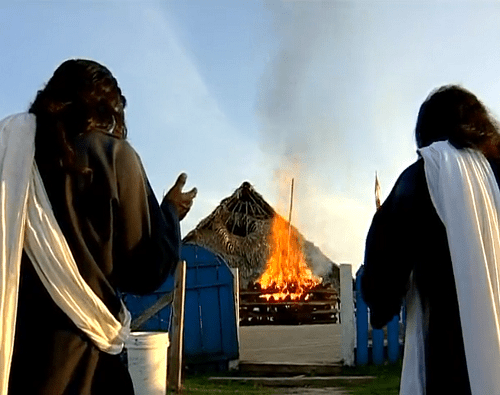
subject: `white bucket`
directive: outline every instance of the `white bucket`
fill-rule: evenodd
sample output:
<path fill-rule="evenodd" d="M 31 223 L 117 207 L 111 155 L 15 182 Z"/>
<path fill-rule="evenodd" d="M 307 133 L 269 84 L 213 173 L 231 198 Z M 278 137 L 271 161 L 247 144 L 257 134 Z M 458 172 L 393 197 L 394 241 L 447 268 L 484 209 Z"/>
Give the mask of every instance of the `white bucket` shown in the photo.
<path fill-rule="evenodd" d="M 169 341 L 168 332 L 132 332 L 126 343 L 128 360 L 128 368 L 133 382 L 134 390 L 136 395 L 165 395 L 167 384 L 167 360 Z"/>

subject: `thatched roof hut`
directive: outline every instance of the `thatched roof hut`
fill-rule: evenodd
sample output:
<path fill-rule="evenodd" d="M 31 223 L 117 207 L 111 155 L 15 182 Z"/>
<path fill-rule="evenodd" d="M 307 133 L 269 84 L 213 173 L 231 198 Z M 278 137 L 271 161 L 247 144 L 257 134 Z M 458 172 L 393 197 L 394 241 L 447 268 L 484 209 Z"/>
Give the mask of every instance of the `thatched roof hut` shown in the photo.
<path fill-rule="evenodd" d="M 245 288 L 251 283 L 257 280 L 264 271 L 271 249 L 269 238 L 273 217 L 278 214 L 253 187 L 249 182 L 243 182 L 241 186 L 230 196 L 222 200 L 213 212 L 199 223 L 196 228 L 187 234 L 182 242 L 196 244 L 207 248 L 220 256 L 231 266 L 239 269 L 240 284 L 241 288 Z M 299 235 L 304 242 L 304 251 L 307 263 L 315 274 L 323 277 L 325 281 L 331 283 L 338 290 L 338 284 L 339 270 L 337 265 L 330 261 L 312 244 Z M 294 231 L 298 233 L 296 229 L 292 227 Z"/>

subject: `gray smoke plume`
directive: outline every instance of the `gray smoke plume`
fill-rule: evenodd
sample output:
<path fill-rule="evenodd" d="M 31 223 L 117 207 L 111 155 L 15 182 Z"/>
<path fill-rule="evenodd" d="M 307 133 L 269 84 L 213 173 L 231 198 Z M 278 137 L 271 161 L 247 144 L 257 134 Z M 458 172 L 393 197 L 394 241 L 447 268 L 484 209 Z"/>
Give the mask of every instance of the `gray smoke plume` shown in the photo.
<path fill-rule="evenodd" d="M 277 210 L 287 218 L 290 197 L 289 188 L 291 178 L 295 178 L 296 183 L 292 223 L 310 240 L 326 251 L 331 259 L 342 258 L 349 249 L 351 243 L 363 243 L 360 236 L 346 238 L 345 233 L 349 231 L 350 221 L 355 221 L 359 215 L 366 215 L 366 209 L 338 196 L 333 196 L 333 180 L 336 174 L 342 173 L 342 182 L 349 186 L 351 164 L 346 143 L 347 137 L 343 134 L 342 101 L 349 101 L 343 79 L 349 72 L 343 73 L 342 58 L 345 49 L 338 49 L 334 40 L 335 36 L 350 34 L 344 17 L 331 7 L 333 2 L 308 1 L 279 3 L 273 2 L 268 5 L 275 17 L 275 27 L 279 42 L 279 47 L 262 77 L 257 111 L 261 124 L 261 148 L 275 170 L 274 189 L 279 188 Z M 355 211 L 346 219 L 346 208 Z M 336 184 L 337 190 L 346 186 Z"/>

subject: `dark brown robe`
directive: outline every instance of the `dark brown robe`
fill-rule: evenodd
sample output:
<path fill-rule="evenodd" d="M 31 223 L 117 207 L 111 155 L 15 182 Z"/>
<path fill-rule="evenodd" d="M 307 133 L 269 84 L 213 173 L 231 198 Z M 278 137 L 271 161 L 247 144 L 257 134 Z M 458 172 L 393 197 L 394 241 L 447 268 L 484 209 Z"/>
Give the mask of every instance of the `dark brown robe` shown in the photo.
<path fill-rule="evenodd" d="M 127 141 L 99 132 L 78 136 L 76 147 L 76 164 L 87 171 L 70 171 L 45 163 L 42 154 L 36 153 L 36 160 L 57 220 L 71 249 L 82 276 L 116 317 L 120 309 L 119 291 L 138 293 L 151 292 L 160 286 L 179 260 L 180 239 L 179 222 L 175 211 L 167 200 L 160 207 L 149 184 L 138 156 Z M 86 395 L 133 394 L 131 379 L 119 356 L 109 355 L 100 351 L 55 304 L 40 281 L 29 260 L 24 253 L 21 268 L 21 279 L 15 343 L 8 395 Z"/>

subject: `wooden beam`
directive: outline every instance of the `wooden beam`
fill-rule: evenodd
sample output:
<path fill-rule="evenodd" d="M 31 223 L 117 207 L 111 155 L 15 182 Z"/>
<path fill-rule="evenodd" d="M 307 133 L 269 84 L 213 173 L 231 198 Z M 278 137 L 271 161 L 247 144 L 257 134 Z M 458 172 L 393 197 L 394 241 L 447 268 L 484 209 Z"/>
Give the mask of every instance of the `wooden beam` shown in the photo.
<path fill-rule="evenodd" d="M 262 308 L 266 309 L 271 310 L 278 308 L 290 308 L 292 309 L 305 307 L 306 308 L 314 309 L 323 308 L 330 308 L 334 309 L 339 307 L 337 301 L 323 301 L 307 302 L 295 303 L 281 302 L 277 303 L 257 302 L 250 302 L 240 301 L 240 308 Z"/>
<path fill-rule="evenodd" d="M 132 331 L 138 330 L 142 325 L 161 310 L 168 305 L 172 303 L 173 297 L 173 292 L 165 294 L 160 298 L 154 304 L 147 309 L 138 317 L 132 321 L 131 326 Z"/>

